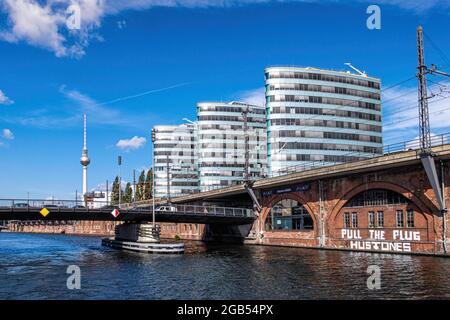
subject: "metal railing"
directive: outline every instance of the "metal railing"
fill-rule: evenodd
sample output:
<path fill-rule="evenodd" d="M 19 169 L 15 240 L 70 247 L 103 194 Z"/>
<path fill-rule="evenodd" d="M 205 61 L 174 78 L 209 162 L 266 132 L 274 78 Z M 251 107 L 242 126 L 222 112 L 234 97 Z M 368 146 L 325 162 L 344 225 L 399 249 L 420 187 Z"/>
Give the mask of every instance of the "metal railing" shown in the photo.
<path fill-rule="evenodd" d="M 267 175 L 267 178 L 280 176 L 313 169 L 320 167 L 324 167 L 342 164 L 345 163 L 351 163 L 363 160 L 375 158 L 395 153 L 418 150 L 420 149 L 420 143 L 419 139 L 411 140 L 383 146 L 383 153 L 379 154 L 375 153 L 370 156 L 366 153 L 360 152 L 351 152 L 341 155 L 345 157 L 343 161 L 330 162 L 318 161 L 310 161 L 300 165 L 287 167 Z M 441 146 L 449 143 L 450 133 L 445 133 L 431 137 L 431 143 L 432 147 Z"/>
<path fill-rule="evenodd" d="M 147 205 L 146 207 L 138 206 L 134 206 L 131 204 L 126 204 L 126 206 L 111 205 L 106 202 L 101 201 L 90 203 L 86 206 L 83 202 L 71 200 L 53 200 L 31 199 L 0 199 L 0 210 L 3 209 L 22 211 L 38 211 L 45 208 L 51 212 L 90 212 L 94 213 L 103 212 L 109 212 L 116 208 L 121 211 L 146 214 L 152 213 L 152 208 Z M 154 213 L 197 215 L 235 217 L 253 217 L 253 210 L 245 208 L 219 207 L 215 206 L 181 205 L 166 205 L 157 205 Z"/>
<path fill-rule="evenodd" d="M 108 202 L 104 201 L 98 201 L 91 203 L 87 203 L 83 201 L 79 200 L 69 200 L 47 199 L 0 199 L 0 208 L 27 209 L 45 208 L 50 209 L 76 209 L 85 210 L 92 209 L 109 208 L 114 206 L 108 204 Z"/>
<path fill-rule="evenodd" d="M 176 211 L 173 213 L 187 213 L 191 214 L 193 213 L 199 215 L 206 215 L 236 217 L 253 217 L 254 214 L 252 209 L 240 208 L 223 207 L 207 206 L 185 205 L 173 205 L 170 207 L 176 208 Z"/>

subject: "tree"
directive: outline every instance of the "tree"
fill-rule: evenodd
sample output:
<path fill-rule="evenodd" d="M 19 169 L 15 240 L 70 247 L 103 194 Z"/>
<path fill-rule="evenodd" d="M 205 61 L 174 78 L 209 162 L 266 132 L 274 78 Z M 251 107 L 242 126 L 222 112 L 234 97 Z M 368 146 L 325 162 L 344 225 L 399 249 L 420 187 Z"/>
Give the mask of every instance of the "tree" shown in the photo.
<path fill-rule="evenodd" d="M 145 183 L 144 195 L 144 199 L 147 200 L 151 199 L 153 194 L 153 173 L 152 169 L 151 169 L 147 171 L 147 173 Z"/>
<path fill-rule="evenodd" d="M 118 204 L 119 202 L 119 178 L 117 175 L 113 183 L 111 193 L 111 204 Z"/>
<path fill-rule="evenodd" d="M 136 194 L 135 192 L 136 201 L 139 201 L 144 200 L 145 181 L 145 171 L 143 170 L 140 175 L 138 181 L 138 183 L 136 187 Z"/>
<path fill-rule="evenodd" d="M 131 203 L 132 201 L 132 191 L 131 184 L 128 182 L 126 185 L 125 191 L 123 197 L 123 203 Z"/>

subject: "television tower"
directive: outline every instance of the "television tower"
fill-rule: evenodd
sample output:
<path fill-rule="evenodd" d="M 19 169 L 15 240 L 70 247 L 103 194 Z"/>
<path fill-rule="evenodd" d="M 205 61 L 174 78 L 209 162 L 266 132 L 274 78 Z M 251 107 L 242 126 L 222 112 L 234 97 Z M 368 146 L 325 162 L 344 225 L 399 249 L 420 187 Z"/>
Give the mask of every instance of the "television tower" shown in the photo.
<path fill-rule="evenodd" d="M 88 156 L 88 152 L 86 140 L 86 114 L 84 114 L 84 144 L 81 157 L 80 162 L 83 167 L 83 178 L 82 191 L 83 197 L 86 195 L 88 187 L 87 184 L 87 166 L 89 165 L 90 161 L 90 160 Z"/>

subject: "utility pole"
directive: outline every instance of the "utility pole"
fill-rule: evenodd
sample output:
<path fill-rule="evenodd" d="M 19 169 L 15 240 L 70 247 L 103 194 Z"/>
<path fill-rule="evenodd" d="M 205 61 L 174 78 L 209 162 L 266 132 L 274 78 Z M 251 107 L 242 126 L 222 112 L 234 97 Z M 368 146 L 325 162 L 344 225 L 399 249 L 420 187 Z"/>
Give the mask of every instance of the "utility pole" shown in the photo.
<path fill-rule="evenodd" d="M 244 131 L 245 153 L 244 178 L 243 183 L 244 181 L 244 186 L 247 192 L 251 198 L 253 202 L 254 210 L 255 208 L 257 216 L 262 209 L 262 208 L 253 189 L 253 183 L 250 179 L 249 170 L 249 148 L 248 125 L 248 120 L 249 106 L 242 107 L 242 114 L 244 122 Z"/>
<path fill-rule="evenodd" d="M 244 176 L 244 182 L 247 183 L 249 182 L 249 147 L 248 126 L 248 118 L 249 108 L 248 106 L 244 108 L 243 107 L 242 116 L 243 114 L 244 124 L 244 134 L 245 152 L 244 150 L 245 155 Z"/>
<path fill-rule="evenodd" d="M 171 204 L 170 189 L 170 168 L 169 159 L 169 155 L 167 152 L 166 157 L 166 161 L 167 185 L 167 203 L 170 204 Z"/>
<path fill-rule="evenodd" d="M 136 199 L 136 182 L 135 173 L 135 169 L 133 169 L 133 203 L 135 207 Z"/>
<path fill-rule="evenodd" d="M 122 198 L 121 192 L 122 194 L 121 189 L 121 170 L 122 160 L 122 156 L 118 156 L 119 175 L 119 207 L 120 209 L 121 201 L 121 196 Z"/>
<path fill-rule="evenodd" d="M 446 227 L 446 216 L 447 210 L 445 202 L 445 191 L 440 185 L 433 154 L 431 148 L 431 139 L 428 106 L 428 101 L 431 97 L 428 96 L 427 89 L 426 74 L 437 74 L 446 76 L 450 76 L 450 74 L 445 73 L 436 69 L 434 64 L 430 70 L 425 64 L 424 52 L 423 31 L 422 25 L 417 28 L 418 71 L 418 91 L 419 113 L 420 148 L 421 146 L 420 154 L 421 160 L 439 206 L 443 221 L 443 249 L 446 254 L 447 252 Z"/>
<path fill-rule="evenodd" d="M 427 87 L 426 77 L 427 69 L 424 59 L 423 34 L 423 29 L 421 25 L 417 29 L 417 38 L 418 60 L 418 80 L 419 84 L 418 88 L 419 90 L 418 94 L 419 104 L 419 123 L 421 154 L 426 156 L 431 154 L 431 140 L 429 118 L 428 104 Z"/>
<path fill-rule="evenodd" d="M 156 132 L 154 128 L 152 130 L 152 190 L 151 194 L 152 198 L 152 217 L 153 229 L 155 226 L 155 150 Z"/>
<path fill-rule="evenodd" d="M 106 204 L 108 207 L 109 203 L 109 197 L 108 193 L 109 195 L 109 189 L 108 191 L 109 187 L 109 184 L 107 179 L 106 181 Z"/>

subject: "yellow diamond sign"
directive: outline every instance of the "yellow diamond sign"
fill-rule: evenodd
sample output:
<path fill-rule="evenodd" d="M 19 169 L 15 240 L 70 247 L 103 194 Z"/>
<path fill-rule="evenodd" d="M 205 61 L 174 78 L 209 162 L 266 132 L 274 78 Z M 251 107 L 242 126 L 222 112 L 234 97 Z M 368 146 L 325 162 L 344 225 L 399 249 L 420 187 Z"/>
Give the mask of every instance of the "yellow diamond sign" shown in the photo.
<path fill-rule="evenodd" d="M 40 214 L 44 217 L 46 217 L 50 212 L 48 209 L 44 208 L 40 210 Z"/>

